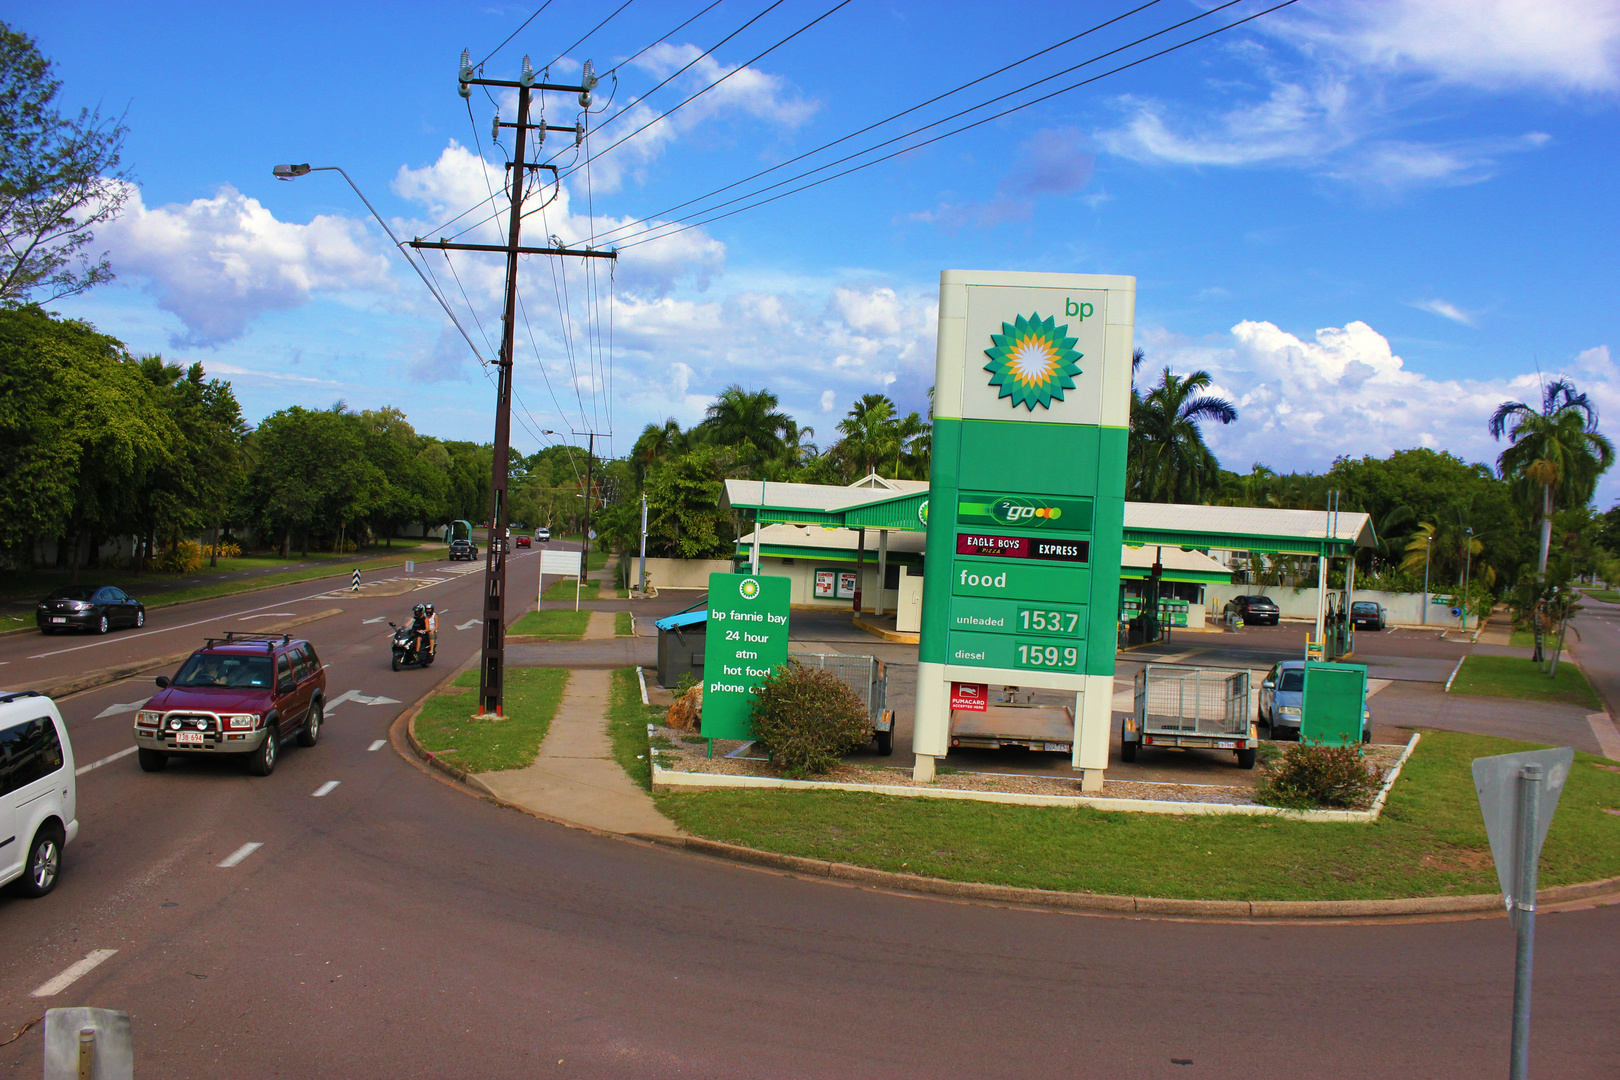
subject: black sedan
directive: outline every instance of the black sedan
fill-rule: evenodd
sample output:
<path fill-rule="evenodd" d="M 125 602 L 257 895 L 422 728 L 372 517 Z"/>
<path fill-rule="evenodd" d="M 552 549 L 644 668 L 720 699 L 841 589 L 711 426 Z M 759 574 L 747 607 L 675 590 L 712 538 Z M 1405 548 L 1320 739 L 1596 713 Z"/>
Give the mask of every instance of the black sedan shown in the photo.
<path fill-rule="evenodd" d="M 42 633 L 49 634 L 68 629 L 85 629 L 105 634 L 115 626 L 143 627 L 145 619 L 144 605 L 114 586 L 67 586 L 57 590 L 39 602 L 36 608 L 36 622 Z"/>
<path fill-rule="evenodd" d="M 1236 596 L 1231 603 L 1231 608 L 1241 619 L 1245 626 L 1257 624 L 1277 626 L 1280 621 L 1280 609 L 1274 600 L 1262 595 Z"/>

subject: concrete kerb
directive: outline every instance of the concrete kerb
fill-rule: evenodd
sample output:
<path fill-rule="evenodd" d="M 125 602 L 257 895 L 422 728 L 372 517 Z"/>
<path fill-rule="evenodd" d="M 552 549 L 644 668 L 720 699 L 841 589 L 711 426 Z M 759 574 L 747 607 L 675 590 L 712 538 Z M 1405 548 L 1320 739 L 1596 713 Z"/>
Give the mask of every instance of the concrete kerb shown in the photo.
<path fill-rule="evenodd" d="M 196 650 L 191 648 L 180 652 L 103 668 L 81 673 L 65 681 L 47 686 L 24 686 L 20 689 L 35 689 L 45 696 L 55 699 L 109 685 L 152 668 L 169 666 L 185 660 Z M 340 613 L 342 608 L 323 609 L 323 611 L 259 628 L 256 633 L 274 634 Z"/>
<path fill-rule="evenodd" d="M 1102 915 L 1156 918 L 1226 920 L 1293 920 L 1396 919 L 1439 916 L 1474 917 L 1505 914 L 1500 894 L 1340 901 L 1249 901 L 1201 900 L 1080 893 L 946 880 L 760 850 L 701 838 L 614 833 L 547 815 L 500 798 L 474 777 L 426 750 L 415 735 L 415 721 L 427 700 L 476 664 L 476 657 L 445 678 L 407 710 L 390 727 L 394 748 L 403 758 L 408 750 L 422 766 L 433 769 L 478 797 L 535 818 L 611 839 L 672 849 L 790 874 L 920 895 L 1052 909 Z M 1603 880 L 1540 890 L 1538 903 L 1548 905 L 1584 900 L 1620 902 L 1620 876 Z"/>

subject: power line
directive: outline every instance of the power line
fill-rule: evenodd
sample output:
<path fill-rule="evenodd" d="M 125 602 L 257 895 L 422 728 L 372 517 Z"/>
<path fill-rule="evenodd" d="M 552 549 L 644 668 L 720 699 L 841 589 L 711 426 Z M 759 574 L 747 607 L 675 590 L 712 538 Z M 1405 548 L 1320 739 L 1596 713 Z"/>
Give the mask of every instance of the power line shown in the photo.
<path fill-rule="evenodd" d="M 723 206 L 748 199 L 902 140 L 983 107 L 985 102 L 843 158 L 778 183 L 685 217 L 646 228 L 625 238 L 617 245 L 620 250 L 667 237 L 770 203 L 916 150 L 1038 104 L 1234 28 L 1296 2 L 1284 0 L 1274 6 L 1102 73 L 1082 80 L 923 141 L 911 144 L 874 159 L 725 213 L 704 217 Z M 1067 73 L 1213 13 L 1229 8 L 1243 0 L 1228 0 L 1228 2 L 1192 18 L 1060 72 Z M 693 218 L 703 218 L 677 229 L 650 236 L 668 226 Z M 1049 77 L 1029 86 L 1049 81 Z"/>
<path fill-rule="evenodd" d="M 599 30 L 631 4 L 635 0 L 626 0 L 622 4 L 599 23 L 575 42 L 564 49 L 550 64 L 546 65 L 546 69 L 555 64 Z"/>
<path fill-rule="evenodd" d="M 666 41 L 675 34 L 680 32 L 693 22 L 719 5 L 724 0 L 714 0 L 711 3 L 670 31 L 625 59 L 615 64 L 608 72 L 614 72 L 620 67 L 630 63 L 657 45 Z"/>
<path fill-rule="evenodd" d="M 745 63 L 734 68 L 718 79 L 698 91 L 629 134 L 619 139 L 597 154 L 587 157 L 587 162 L 604 155 L 631 139 L 671 116 L 677 111 L 721 84 L 740 71 L 746 70 L 756 62 L 832 15 L 852 1 L 850 0 L 841 0 L 837 4 L 790 34 L 756 55 Z M 576 171 L 581 166 L 575 165 L 569 171 Z M 614 115 L 624 115 L 623 112 Z M 772 8 L 778 5 L 773 4 Z"/>
<path fill-rule="evenodd" d="M 1079 33 L 931 98 L 787 160 L 709 192 L 641 218 L 643 222 L 661 218 L 676 211 L 782 169 L 935 103 L 988 80 L 1125 19 L 1161 2 L 1161 0 L 1148 1 L 1114 18 L 1095 25 Z M 630 228 L 629 223 L 619 229 Z"/>
<path fill-rule="evenodd" d="M 542 12 L 549 6 L 552 0 L 545 0 L 545 2 L 494 49 L 474 66 L 480 68 L 490 59 L 510 42 Z"/>

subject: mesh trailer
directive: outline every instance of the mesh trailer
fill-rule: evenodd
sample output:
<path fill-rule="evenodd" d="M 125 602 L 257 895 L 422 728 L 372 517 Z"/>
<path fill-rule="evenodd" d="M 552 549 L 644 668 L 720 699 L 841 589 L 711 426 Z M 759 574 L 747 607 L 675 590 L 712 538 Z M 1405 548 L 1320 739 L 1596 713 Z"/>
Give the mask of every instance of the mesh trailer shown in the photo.
<path fill-rule="evenodd" d="M 808 667 L 818 667 L 829 671 L 845 683 L 866 706 L 878 752 L 885 757 L 893 753 L 894 711 L 887 707 L 887 664 L 870 655 L 854 655 L 811 653 L 793 653 L 790 658 Z"/>
<path fill-rule="evenodd" d="M 1259 741 L 1257 729 L 1249 715 L 1250 679 L 1249 671 L 1148 663 L 1135 676 L 1133 710 L 1122 724 L 1121 761 L 1135 761 L 1140 746 L 1206 749 L 1235 752 L 1240 768 L 1253 768 Z"/>

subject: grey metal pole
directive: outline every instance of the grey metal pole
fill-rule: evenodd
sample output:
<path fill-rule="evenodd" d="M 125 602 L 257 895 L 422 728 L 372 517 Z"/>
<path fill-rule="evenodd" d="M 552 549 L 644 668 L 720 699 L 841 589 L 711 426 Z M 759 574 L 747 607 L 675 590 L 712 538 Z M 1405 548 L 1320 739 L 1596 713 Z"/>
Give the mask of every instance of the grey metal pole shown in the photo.
<path fill-rule="evenodd" d="M 1514 923 L 1517 934 L 1510 1070 L 1510 1080 L 1527 1080 L 1533 958 L 1534 926 L 1536 903 L 1539 830 L 1536 825 L 1545 778 L 1543 765 L 1527 764 L 1520 771 L 1520 804 L 1517 824 L 1518 864 L 1517 894 L 1514 898 Z"/>
<path fill-rule="evenodd" d="M 640 588 L 641 593 L 645 598 L 647 585 L 646 576 L 646 566 L 647 526 L 648 506 L 646 497 L 643 492 L 641 499 L 641 535 L 639 568 Z"/>
<path fill-rule="evenodd" d="M 1433 539 L 1432 534 L 1425 538 L 1425 571 L 1422 607 L 1420 611 L 1420 624 L 1426 625 L 1426 615 L 1429 604 L 1429 579 L 1430 557 Z"/>

